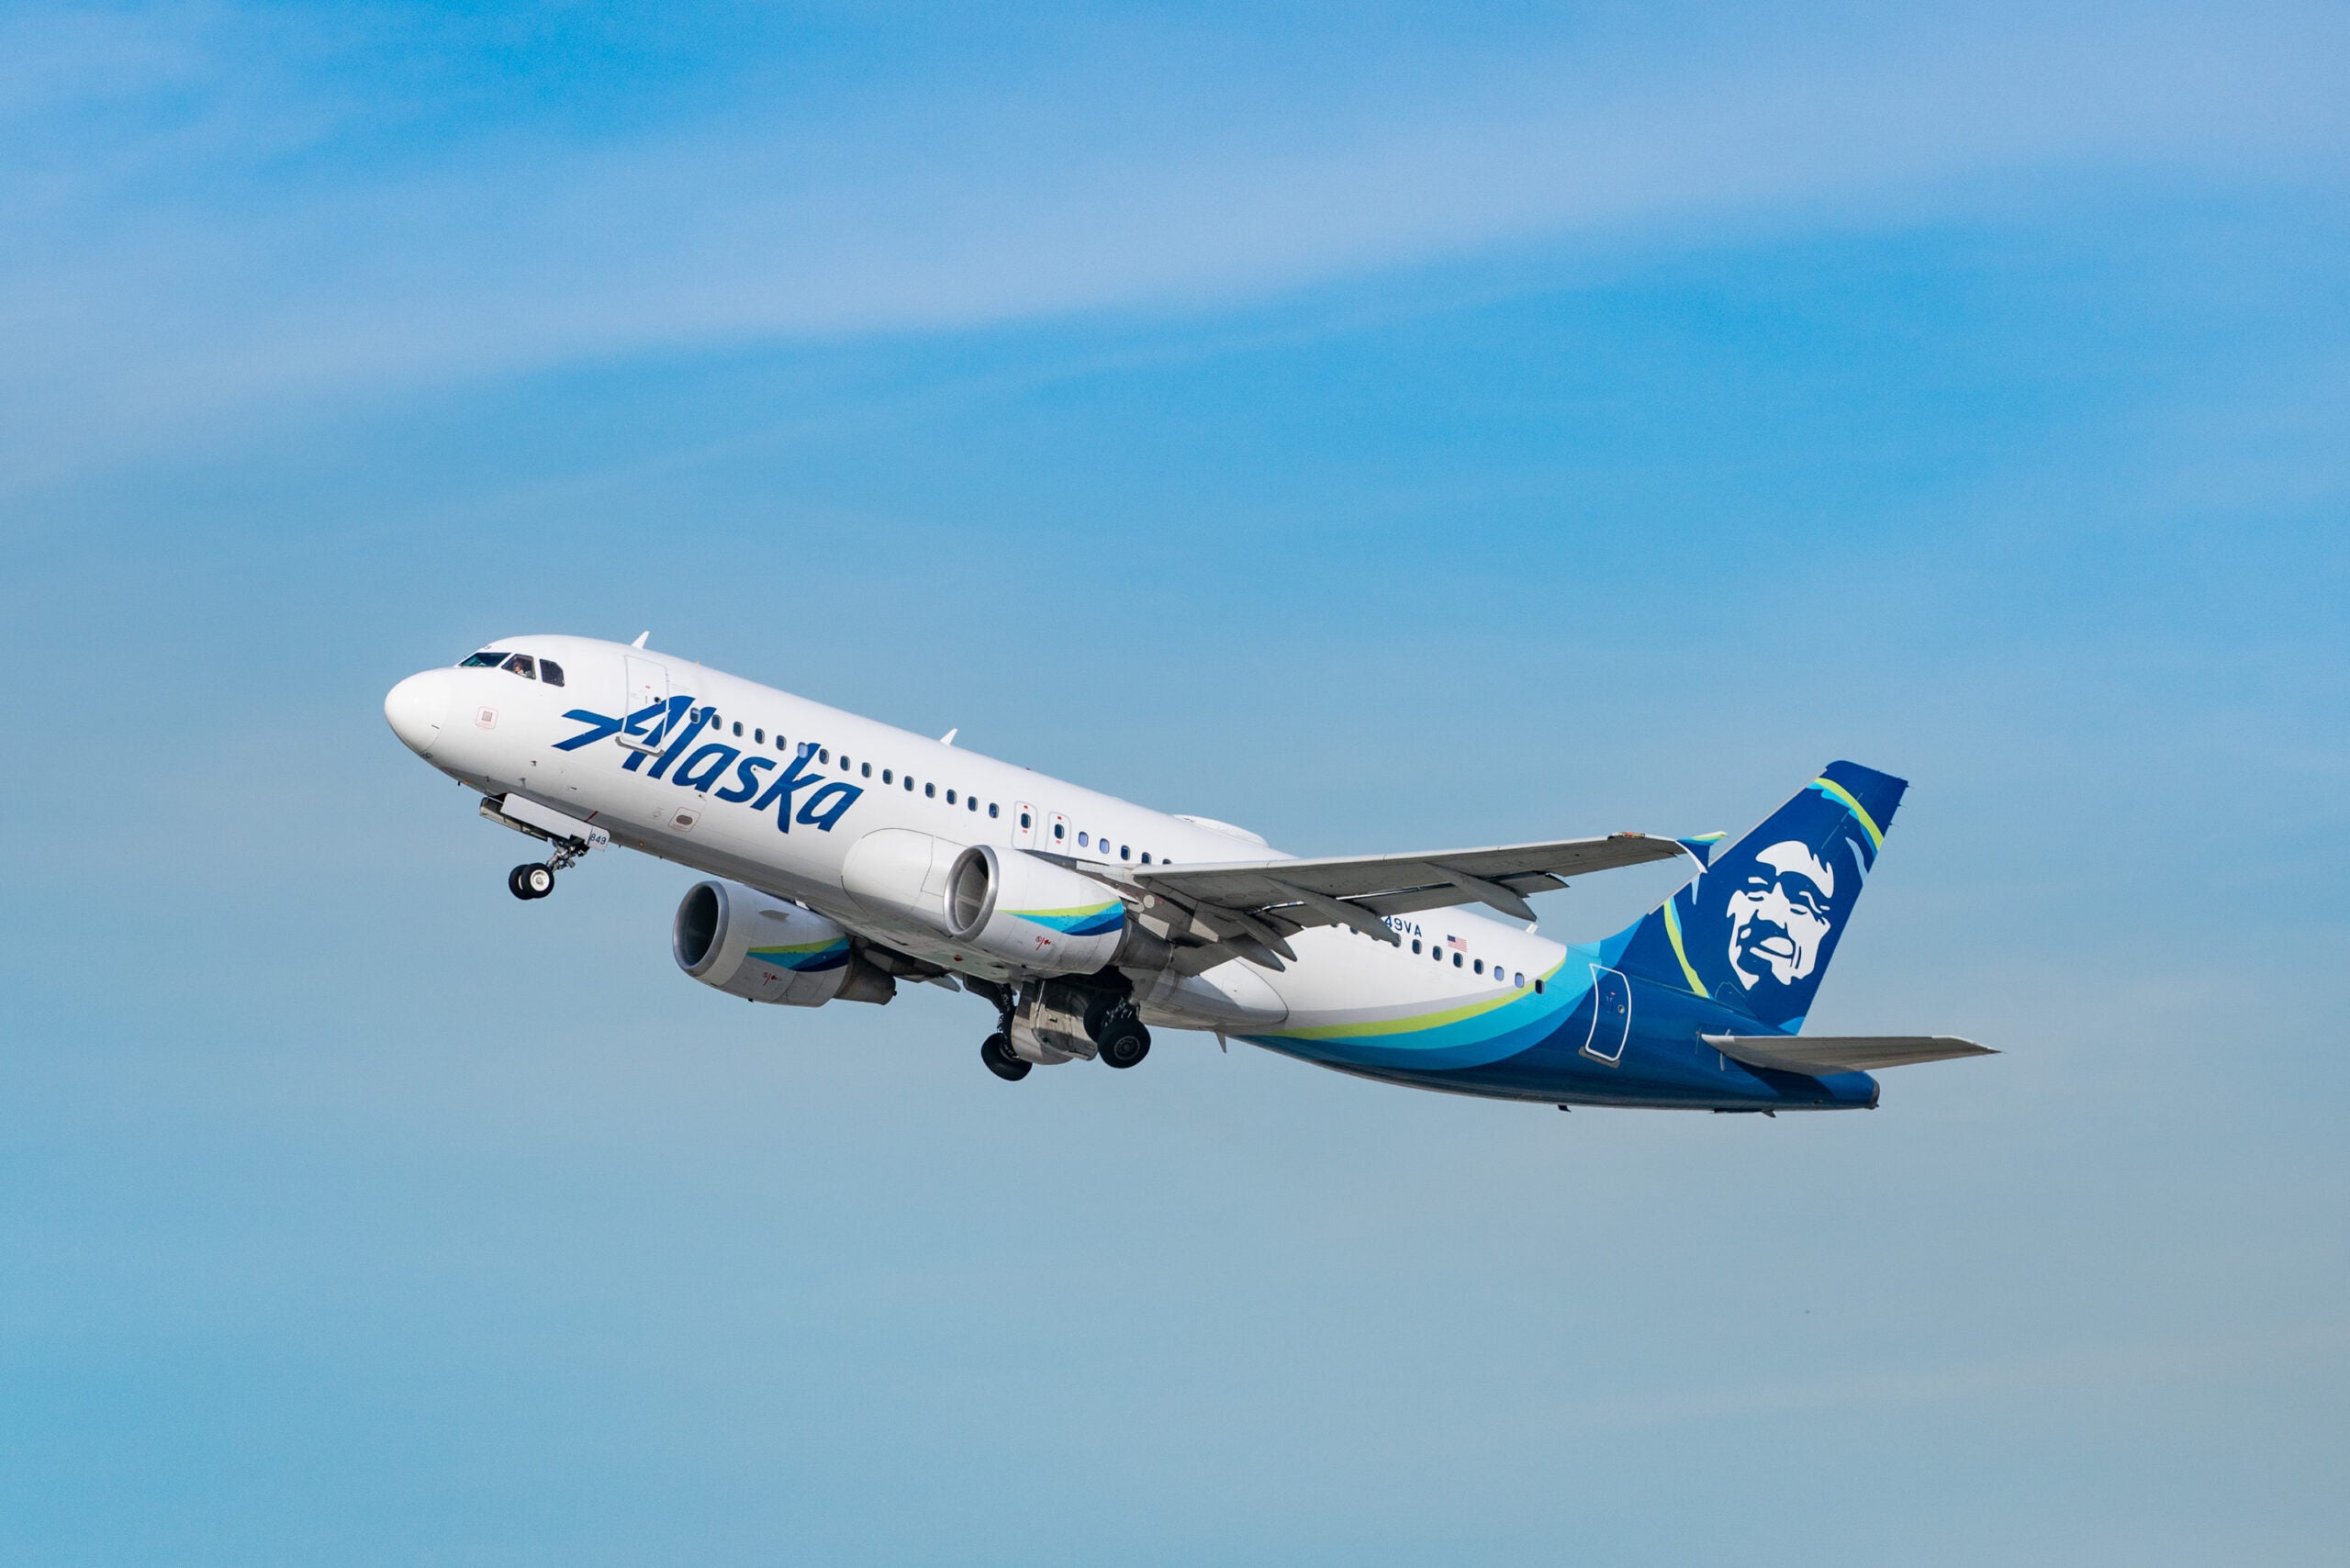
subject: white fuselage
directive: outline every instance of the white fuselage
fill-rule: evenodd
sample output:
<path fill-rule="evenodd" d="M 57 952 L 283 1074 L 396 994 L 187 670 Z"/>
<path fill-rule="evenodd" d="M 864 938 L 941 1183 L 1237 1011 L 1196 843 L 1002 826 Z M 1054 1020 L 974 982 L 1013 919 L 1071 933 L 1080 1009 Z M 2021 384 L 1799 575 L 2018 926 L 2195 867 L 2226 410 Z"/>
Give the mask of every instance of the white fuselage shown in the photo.
<path fill-rule="evenodd" d="M 487 666 L 428 672 L 395 728 L 436 767 L 488 796 L 511 792 L 606 829 L 616 843 L 805 905 L 872 940 L 945 968 L 1001 981 L 1011 971 L 927 927 L 863 905 L 844 886 L 843 865 L 858 841 L 878 830 L 912 830 L 950 843 L 1033 850 L 1108 868 L 1288 858 L 1245 831 L 1168 814 L 667 655 L 592 639 L 542 634 L 492 644 L 560 666 L 562 687 Z M 1292 938 L 1297 959 L 1278 973 L 1236 959 L 1195 977 L 1159 976 L 1136 991 L 1146 1022 L 1275 1038 L 1421 1017 L 1477 1004 L 1560 969 L 1564 946 L 1513 926 L 1452 907 L 1390 920 L 1404 941 L 1393 946 L 1341 927 L 1313 927 Z M 648 670 L 705 722 L 695 739 L 705 764 L 683 783 L 676 756 L 657 778 L 658 756 L 632 750 L 610 733 L 582 745 L 577 738 L 625 718 L 644 695 Z M 789 796 L 762 809 L 754 804 L 806 748 L 812 747 Z M 707 754 L 712 743 L 736 755 Z"/>

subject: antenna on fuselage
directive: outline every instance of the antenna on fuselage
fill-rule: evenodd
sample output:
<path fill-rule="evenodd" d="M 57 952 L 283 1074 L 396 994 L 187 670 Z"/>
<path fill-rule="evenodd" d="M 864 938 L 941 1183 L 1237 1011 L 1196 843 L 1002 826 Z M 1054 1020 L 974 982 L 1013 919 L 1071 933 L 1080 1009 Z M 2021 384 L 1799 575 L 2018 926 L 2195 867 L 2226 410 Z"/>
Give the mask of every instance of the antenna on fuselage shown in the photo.
<path fill-rule="evenodd" d="M 952 728 L 941 737 L 941 744 L 952 746 L 959 731 L 959 726 Z"/>
<path fill-rule="evenodd" d="M 637 649 L 643 649 L 649 637 L 649 630 L 643 632 L 632 642 L 631 646 Z"/>

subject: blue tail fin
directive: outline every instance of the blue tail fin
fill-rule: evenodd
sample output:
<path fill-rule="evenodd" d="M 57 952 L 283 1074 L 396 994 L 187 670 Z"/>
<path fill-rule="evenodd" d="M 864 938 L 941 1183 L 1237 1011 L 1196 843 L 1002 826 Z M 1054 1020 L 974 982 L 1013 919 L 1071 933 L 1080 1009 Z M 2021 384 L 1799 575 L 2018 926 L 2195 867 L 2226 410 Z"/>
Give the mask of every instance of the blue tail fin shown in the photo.
<path fill-rule="evenodd" d="M 1617 963 L 1623 970 L 1710 997 L 1777 1030 L 1799 1028 L 1907 787 L 1904 780 L 1839 760 L 1732 846 L 1715 857 L 1707 869 L 1617 939 L 1623 944 Z"/>

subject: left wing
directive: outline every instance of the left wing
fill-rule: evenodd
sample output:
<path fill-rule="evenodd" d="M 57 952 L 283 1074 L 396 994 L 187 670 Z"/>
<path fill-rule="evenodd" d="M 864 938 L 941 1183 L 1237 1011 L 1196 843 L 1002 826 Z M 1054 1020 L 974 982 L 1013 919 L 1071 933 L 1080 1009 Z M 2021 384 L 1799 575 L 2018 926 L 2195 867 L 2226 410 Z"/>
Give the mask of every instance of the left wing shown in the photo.
<path fill-rule="evenodd" d="M 1271 956 L 1294 958 L 1284 937 L 1310 925 L 1344 924 L 1392 944 L 1401 940 L 1383 917 L 1427 909 L 1483 902 L 1521 919 L 1535 918 L 1525 894 L 1562 888 L 1569 876 L 1691 856 L 1702 866 L 1712 840 L 1676 840 L 1628 832 L 1601 838 L 1366 857 L 1265 860 L 1116 869 L 1113 879 L 1171 903 L 1193 919 L 1205 941 L 1229 945 L 1259 964 Z M 1095 864 L 1070 862 L 1092 875 L 1106 869 Z"/>

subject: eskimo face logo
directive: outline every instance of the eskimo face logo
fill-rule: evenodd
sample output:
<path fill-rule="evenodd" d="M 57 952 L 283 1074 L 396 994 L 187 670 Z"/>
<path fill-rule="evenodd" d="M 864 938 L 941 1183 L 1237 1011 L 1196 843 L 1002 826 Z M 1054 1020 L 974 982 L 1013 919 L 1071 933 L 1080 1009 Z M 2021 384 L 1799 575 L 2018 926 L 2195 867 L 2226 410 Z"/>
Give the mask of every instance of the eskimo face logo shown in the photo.
<path fill-rule="evenodd" d="M 1785 987 L 1812 974 L 1823 946 L 1833 933 L 1832 904 L 1836 882 L 1835 870 L 1806 844 L 1790 839 L 1762 848 L 1728 895 L 1726 912 L 1729 918 L 1728 956 L 1733 975 L 1748 990 L 1765 976 Z"/>
<path fill-rule="evenodd" d="M 728 803 L 747 803 L 755 812 L 775 807 L 778 830 L 789 834 L 795 822 L 828 833 L 865 790 L 843 780 L 829 780 L 811 767 L 818 747 L 804 743 L 788 763 L 715 740 L 693 746 L 715 715 L 709 706 L 695 708 L 691 698 L 674 697 L 618 719 L 576 708 L 564 717 L 588 726 L 578 734 L 555 744 L 558 750 L 572 751 L 620 735 L 632 743 L 621 768 L 669 782 Z M 734 781 L 722 789 L 713 789 L 725 780 L 731 767 Z M 804 790 L 810 792 L 794 812 L 795 798 Z M 763 775 L 780 767 L 781 770 L 771 782 Z M 683 765 L 669 772 L 682 756 Z"/>

